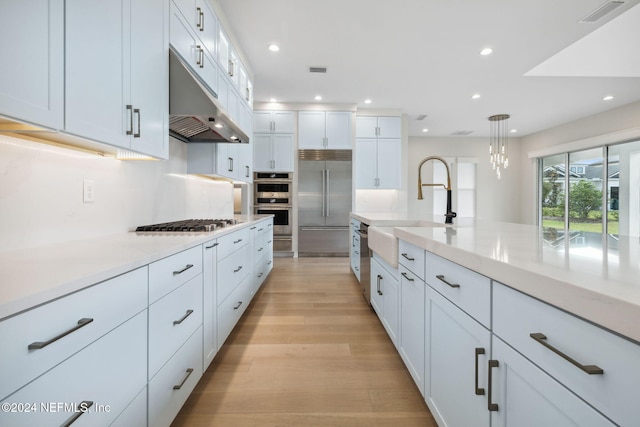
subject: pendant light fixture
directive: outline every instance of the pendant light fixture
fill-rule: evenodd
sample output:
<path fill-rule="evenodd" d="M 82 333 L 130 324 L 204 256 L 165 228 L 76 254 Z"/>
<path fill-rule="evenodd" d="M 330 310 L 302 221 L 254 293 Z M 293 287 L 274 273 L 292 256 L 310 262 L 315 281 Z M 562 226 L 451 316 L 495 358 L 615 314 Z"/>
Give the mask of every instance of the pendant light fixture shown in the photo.
<path fill-rule="evenodd" d="M 509 165 L 508 154 L 508 137 L 509 133 L 508 126 L 508 120 L 511 116 L 507 114 L 497 114 L 489 117 L 490 125 L 490 141 L 489 150 L 492 167 L 496 172 L 498 179 L 500 179 L 502 170 L 506 169 Z"/>

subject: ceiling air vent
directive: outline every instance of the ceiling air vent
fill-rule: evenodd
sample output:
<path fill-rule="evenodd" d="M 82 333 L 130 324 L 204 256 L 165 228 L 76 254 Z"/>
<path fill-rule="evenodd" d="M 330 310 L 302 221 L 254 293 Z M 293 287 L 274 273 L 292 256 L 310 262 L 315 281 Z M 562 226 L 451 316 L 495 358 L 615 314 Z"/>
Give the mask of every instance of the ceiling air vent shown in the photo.
<path fill-rule="evenodd" d="M 327 67 L 321 67 L 317 66 L 313 67 L 309 67 L 309 72 L 312 73 L 326 73 L 327 71 Z"/>
<path fill-rule="evenodd" d="M 585 17 L 578 22 L 583 23 L 595 23 L 597 22 L 616 9 L 621 6 L 624 5 L 625 1 L 609 1 L 601 6 L 596 10 Z"/>
<path fill-rule="evenodd" d="M 450 135 L 455 136 L 466 136 L 474 132 L 471 130 L 463 130 L 461 131 L 456 131 L 451 133 Z"/>
<path fill-rule="evenodd" d="M 416 120 L 421 121 L 425 119 L 428 116 L 423 114 L 418 116 L 417 116 Z"/>

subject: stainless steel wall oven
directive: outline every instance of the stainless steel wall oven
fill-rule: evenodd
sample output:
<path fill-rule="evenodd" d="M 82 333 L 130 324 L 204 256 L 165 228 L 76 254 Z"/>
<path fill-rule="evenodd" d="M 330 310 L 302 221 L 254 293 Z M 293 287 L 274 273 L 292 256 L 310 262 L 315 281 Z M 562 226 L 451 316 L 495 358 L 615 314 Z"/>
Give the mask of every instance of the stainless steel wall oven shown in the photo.
<path fill-rule="evenodd" d="M 292 249 L 292 174 L 286 173 L 269 172 L 269 173 L 256 172 L 254 175 L 254 213 L 259 214 L 274 215 L 274 240 L 273 244 L 274 252 L 287 255 L 293 254 Z"/>

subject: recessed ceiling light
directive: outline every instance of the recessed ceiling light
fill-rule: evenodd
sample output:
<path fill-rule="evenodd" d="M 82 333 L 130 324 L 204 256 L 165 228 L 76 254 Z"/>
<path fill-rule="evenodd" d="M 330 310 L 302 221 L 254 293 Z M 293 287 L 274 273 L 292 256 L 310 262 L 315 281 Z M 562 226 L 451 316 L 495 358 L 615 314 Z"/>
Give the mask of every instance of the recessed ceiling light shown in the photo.
<path fill-rule="evenodd" d="M 517 129 L 511 129 L 510 132 L 513 133 L 517 133 Z"/>
<path fill-rule="evenodd" d="M 320 95 L 316 95 L 314 99 L 317 101 L 318 101 L 322 100 L 322 96 Z"/>
<path fill-rule="evenodd" d="M 270 44 L 268 47 L 268 49 L 272 52 L 277 52 L 281 49 L 280 48 L 277 44 Z"/>
<path fill-rule="evenodd" d="M 491 54 L 492 53 L 492 49 L 490 48 L 483 48 L 480 53 L 482 56 L 486 56 Z"/>
<path fill-rule="evenodd" d="M 473 94 L 471 98 L 474 99 L 478 99 L 482 96 L 480 94 L 476 93 L 477 94 Z"/>
<path fill-rule="evenodd" d="M 223 126 L 224 125 L 217 123 L 219 124 L 215 124 L 214 127 L 218 128 L 222 128 Z"/>
<path fill-rule="evenodd" d="M 610 95 L 606 96 L 603 99 L 603 101 L 610 101 L 614 99 L 614 97 Z"/>
<path fill-rule="evenodd" d="M 428 132 L 429 130 L 427 128 L 423 128 L 422 131 L 424 133 Z"/>
<path fill-rule="evenodd" d="M 367 99 L 363 102 L 366 104 L 370 104 L 372 103 L 371 99 Z"/>
<path fill-rule="evenodd" d="M 269 101 L 269 102 L 274 103 L 278 101 L 274 98 L 270 98 Z"/>

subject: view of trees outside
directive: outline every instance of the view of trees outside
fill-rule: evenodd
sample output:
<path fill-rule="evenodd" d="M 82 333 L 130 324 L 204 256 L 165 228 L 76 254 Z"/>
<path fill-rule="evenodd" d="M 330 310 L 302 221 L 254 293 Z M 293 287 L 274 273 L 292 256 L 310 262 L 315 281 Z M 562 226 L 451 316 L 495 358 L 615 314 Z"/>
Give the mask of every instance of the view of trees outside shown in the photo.
<path fill-rule="evenodd" d="M 580 231 L 598 233 L 602 233 L 603 229 L 602 215 L 604 210 L 602 200 L 603 178 L 603 148 L 597 148 L 568 154 L 569 155 L 569 229 L 573 231 Z"/>
<path fill-rule="evenodd" d="M 563 233 L 565 226 L 564 177 L 564 172 L 565 166 L 564 155 L 549 156 L 542 159 L 542 175 L 541 192 L 542 224 L 547 240 L 552 242 L 558 239 Z"/>

